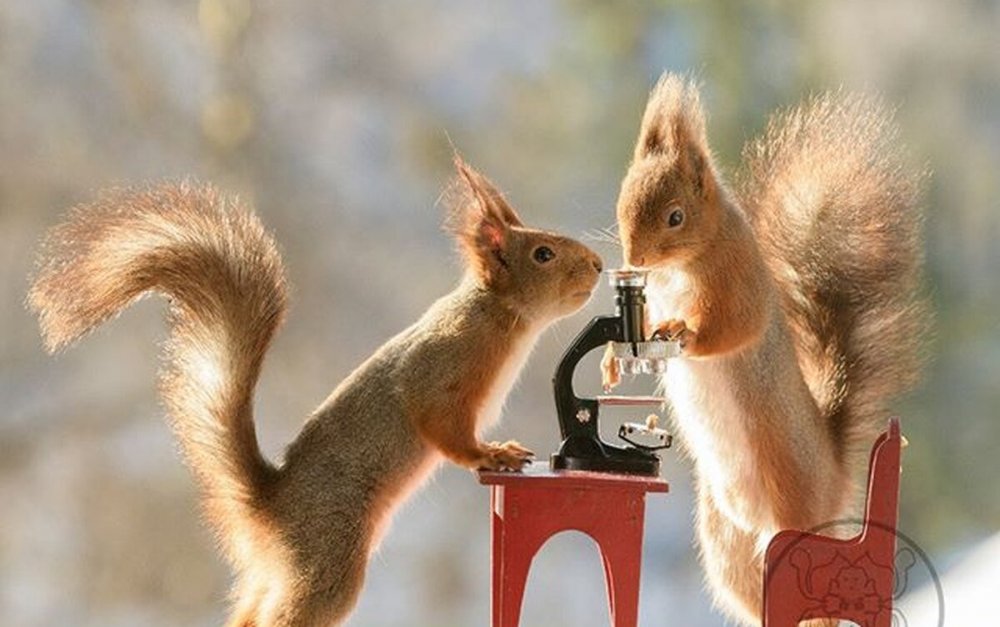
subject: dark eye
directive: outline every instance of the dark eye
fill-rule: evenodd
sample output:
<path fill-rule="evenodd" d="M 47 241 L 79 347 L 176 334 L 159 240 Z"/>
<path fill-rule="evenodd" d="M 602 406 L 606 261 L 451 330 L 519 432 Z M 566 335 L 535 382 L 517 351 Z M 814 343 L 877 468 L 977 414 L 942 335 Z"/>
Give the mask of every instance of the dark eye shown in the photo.
<path fill-rule="evenodd" d="M 668 220 L 668 226 L 671 228 L 675 228 L 679 226 L 683 223 L 684 219 L 684 214 L 683 210 L 679 209 L 674 209 L 669 213 Z"/>
<path fill-rule="evenodd" d="M 555 254 L 548 246 L 540 246 L 533 251 L 532 255 L 535 261 L 542 264 L 546 263 L 555 258 Z"/>

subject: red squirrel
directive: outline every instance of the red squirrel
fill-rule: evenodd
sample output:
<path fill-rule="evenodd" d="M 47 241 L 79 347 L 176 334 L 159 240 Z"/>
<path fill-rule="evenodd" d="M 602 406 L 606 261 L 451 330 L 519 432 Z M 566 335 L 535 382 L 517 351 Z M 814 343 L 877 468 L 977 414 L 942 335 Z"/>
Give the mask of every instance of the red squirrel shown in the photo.
<path fill-rule="evenodd" d="M 278 465 L 262 457 L 255 434 L 252 396 L 269 343 L 286 315 L 286 278 L 274 241 L 251 211 L 213 187 L 182 184 L 110 192 L 71 211 L 66 222 L 50 231 L 28 302 L 39 315 L 46 346 L 51 352 L 69 344 L 152 290 L 169 298 L 171 331 L 160 388 L 183 452 L 198 481 L 207 518 L 236 572 L 231 627 L 339 625 L 352 611 L 362 588 L 367 563 L 394 511 L 444 458 L 469 469 L 520 469 L 533 454 L 516 442 L 482 442 L 478 434 L 498 417 L 501 405 L 540 333 L 555 320 L 578 310 L 591 296 L 601 269 L 601 259 L 583 244 L 555 233 L 528 228 L 489 179 L 456 158 L 458 177 L 446 198 L 453 212 L 448 222 L 465 260 L 466 272 L 456 288 L 433 304 L 417 322 L 387 342 L 337 386 L 313 414 Z"/>
<path fill-rule="evenodd" d="M 777 529 L 810 529 L 825 522 L 858 516 L 867 452 L 888 418 L 888 402 L 918 380 L 929 316 L 920 288 L 923 261 L 919 196 L 922 173 L 910 171 L 901 156 L 891 115 L 873 98 L 839 93 L 820 95 L 773 118 L 763 136 L 747 145 L 735 192 L 725 184 L 709 148 L 698 90 L 690 81 L 667 73 L 653 89 L 644 114 L 632 162 L 623 181 L 616 209 L 625 263 L 652 271 L 647 291 L 653 328 L 682 343 L 682 357 L 671 361 L 662 382 L 684 446 L 693 459 L 697 492 L 697 532 L 703 566 L 716 602 L 730 617 L 748 625 L 760 624 L 763 550 Z M 606 381 L 614 384 L 615 372 L 605 372 Z"/>

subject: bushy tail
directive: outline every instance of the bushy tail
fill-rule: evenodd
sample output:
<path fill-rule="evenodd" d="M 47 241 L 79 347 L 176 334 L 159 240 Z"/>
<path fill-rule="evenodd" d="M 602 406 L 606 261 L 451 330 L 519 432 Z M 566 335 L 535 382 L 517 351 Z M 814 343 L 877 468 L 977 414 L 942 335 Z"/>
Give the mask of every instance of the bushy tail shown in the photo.
<path fill-rule="evenodd" d="M 252 396 L 266 350 L 286 311 L 286 285 L 281 259 L 272 240 L 255 215 L 212 187 L 166 184 L 149 189 L 109 191 L 94 202 L 73 208 L 65 222 L 49 231 L 40 256 L 40 269 L 29 294 L 29 305 L 38 313 L 46 347 L 52 352 L 74 341 L 152 290 L 170 299 L 169 317 L 172 331 L 161 376 L 161 390 L 186 459 L 201 484 L 208 516 L 233 559 L 253 520 L 256 502 L 276 471 L 259 452 L 253 420 Z"/>
<path fill-rule="evenodd" d="M 918 204 L 924 173 L 911 172 L 899 150 L 897 132 L 892 115 L 881 102 L 868 97 L 838 93 L 814 97 L 800 107 L 774 116 L 762 138 L 749 144 L 744 151 L 745 170 L 738 190 L 783 296 L 783 304 L 796 338 L 799 363 L 810 389 L 848 463 L 863 464 L 878 432 L 885 428 L 889 400 L 916 383 L 923 365 L 922 348 L 929 330 L 929 312 L 921 295 L 922 253 L 922 217 Z"/>

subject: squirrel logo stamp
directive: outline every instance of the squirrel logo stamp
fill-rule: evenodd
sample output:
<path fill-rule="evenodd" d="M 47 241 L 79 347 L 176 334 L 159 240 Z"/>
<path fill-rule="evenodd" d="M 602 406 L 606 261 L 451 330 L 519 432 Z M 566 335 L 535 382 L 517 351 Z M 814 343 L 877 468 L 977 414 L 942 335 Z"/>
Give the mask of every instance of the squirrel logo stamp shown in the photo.
<path fill-rule="evenodd" d="M 848 620 L 860 627 L 873 627 L 884 624 L 886 614 L 890 614 L 892 627 L 944 627 L 944 607 L 943 592 L 939 577 L 929 557 L 911 538 L 896 529 L 882 529 L 894 534 L 896 542 L 893 564 L 883 564 L 866 553 L 853 558 L 844 551 L 834 551 L 832 555 L 816 559 L 808 551 L 794 543 L 779 557 L 777 568 L 790 568 L 795 572 L 798 590 L 802 597 L 811 601 L 804 609 L 802 620 L 820 616 L 835 616 L 843 620 Z M 921 623 L 911 623 L 898 602 L 915 583 L 927 581 L 933 586 L 937 599 L 937 616 L 933 619 L 924 616 Z M 838 530 L 856 531 L 863 522 L 858 519 L 845 519 L 822 524 L 808 531 L 838 537 Z"/>

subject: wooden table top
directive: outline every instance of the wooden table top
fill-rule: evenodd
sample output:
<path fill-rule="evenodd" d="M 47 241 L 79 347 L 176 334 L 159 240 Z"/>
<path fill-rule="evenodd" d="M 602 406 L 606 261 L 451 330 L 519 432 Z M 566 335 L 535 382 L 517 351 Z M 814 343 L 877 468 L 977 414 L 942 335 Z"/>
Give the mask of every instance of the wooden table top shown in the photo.
<path fill-rule="evenodd" d="M 669 482 L 658 476 L 649 476 L 573 470 L 551 470 L 546 463 L 528 466 L 526 471 L 516 472 L 478 471 L 478 481 L 484 485 L 515 485 L 521 487 L 595 488 L 626 489 L 640 490 L 646 492 L 669 492 Z"/>

